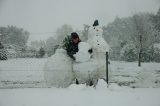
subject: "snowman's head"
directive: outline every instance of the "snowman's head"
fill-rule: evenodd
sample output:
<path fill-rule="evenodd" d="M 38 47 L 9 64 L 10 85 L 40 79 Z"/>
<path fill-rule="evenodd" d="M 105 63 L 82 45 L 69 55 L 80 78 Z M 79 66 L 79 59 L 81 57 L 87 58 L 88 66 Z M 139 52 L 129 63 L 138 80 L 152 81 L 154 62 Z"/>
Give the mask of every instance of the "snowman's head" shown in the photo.
<path fill-rule="evenodd" d="M 103 30 L 99 25 L 98 20 L 95 20 L 93 26 L 92 25 L 89 29 L 88 38 L 87 42 L 91 45 L 95 53 L 96 52 L 104 52 L 109 51 L 109 46 L 105 40 L 104 39 L 102 35 L 103 35 Z"/>
<path fill-rule="evenodd" d="M 89 43 L 84 42 L 80 42 L 78 45 L 78 48 L 79 50 L 74 56 L 76 60 L 74 61 L 79 62 L 85 62 L 90 60 L 92 53 L 93 52 L 91 47 Z"/>
<path fill-rule="evenodd" d="M 103 29 L 99 26 L 91 26 L 89 29 L 88 35 L 88 39 L 91 39 L 98 36 L 98 37 L 102 37 L 103 33 Z"/>

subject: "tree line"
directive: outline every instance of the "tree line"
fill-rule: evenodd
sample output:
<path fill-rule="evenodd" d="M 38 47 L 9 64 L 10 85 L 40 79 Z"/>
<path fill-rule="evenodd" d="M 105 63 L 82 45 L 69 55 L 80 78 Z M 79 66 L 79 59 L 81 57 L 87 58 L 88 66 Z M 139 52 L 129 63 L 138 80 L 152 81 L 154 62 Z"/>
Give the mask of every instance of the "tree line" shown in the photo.
<path fill-rule="evenodd" d="M 22 48 L 26 47 L 26 46 L 30 33 L 22 28 L 19 28 L 15 26 L 8 26 L 6 27 L 0 27 L 0 42 L 4 45 L 14 45 L 18 48 Z"/>
<path fill-rule="evenodd" d="M 160 52 L 159 48 L 155 48 L 155 44 L 159 44 L 160 42 L 160 9 L 159 9 L 156 14 L 150 13 L 139 13 L 132 15 L 134 16 L 126 17 L 122 18 L 116 17 L 113 22 L 110 23 L 105 26 L 103 26 L 103 33 L 105 40 L 110 44 L 111 48 L 110 58 L 115 60 L 136 61 L 141 57 L 141 61 L 150 62 L 148 61 L 153 61 L 160 62 Z M 0 27 L 0 39 L 3 44 L 13 45 L 17 47 L 15 48 L 20 48 L 25 50 L 27 48 L 31 49 L 34 53 L 35 52 L 39 53 L 43 58 L 43 54 L 47 54 L 49 56 L 53 55 L 56 49 L 62 45 L 64 38 L 72 32 L 73 32 L 73 29 L 71 25 L 69 25 L 65 24 L 58 28 L 57 28 L 56 32 L 54 36 L 52 36 L 45 41 L 32 41 L 30 47 L 27 47 L 27 43 L 30 33 L 22 28 L 18 28 L 15 26 Z M 84 25 L 84 29 L 75 31 L 79 34 L 82 41 L 85 41 L 87 37 L 89 25 Z"/>
<path fill-rule="evenodd" d="M 108 42 L 112 49 L 110 54 L 113 59 L 118 60 L 133 61 L 137 61 L 140 57 L 141 61 L 147 62 L 152 61 L 160 62 L 160 58 L 157 58 L 160 56 L 160 52 L 158 48 L 153 45 L 158 44 L 160 43 L 160 8 L 156 14 L 148 13 L 138 13 L 133 15 L 133 16 L 122 18 L 116 17 L 114 21 L 106 26 L 103 27 L 105 40 Z"/>

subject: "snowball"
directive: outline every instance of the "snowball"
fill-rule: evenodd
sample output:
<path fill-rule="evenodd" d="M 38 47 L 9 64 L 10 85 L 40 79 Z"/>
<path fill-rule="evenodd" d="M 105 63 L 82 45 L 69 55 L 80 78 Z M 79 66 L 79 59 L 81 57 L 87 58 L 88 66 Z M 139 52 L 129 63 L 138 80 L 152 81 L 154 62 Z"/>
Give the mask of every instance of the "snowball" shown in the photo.
<path fill-rule="evenodd" d="M 78 47 L 79 51 L 73 56 L 76 58 L 76 62 L 84 62 L 88 61 L 91 57 L 91 53 L 87 52 L 91 49 L 91 47 L 88 43 L 84 42 L 80 42 L 78 45 Z"/>
<path fill-rule="evenodd" d="M 61 49 L 57 49 L 55 54 L 49 58 L 47 62 L 45 63 L 44 72 L 44 77 L 48 86 L 61 87 L 65 87 L 69 86 L 72 82 L 73 78 L 72 65 L 72 61 L 67 55 L 65 50 Z"/>
<path fill-rule="evenodd" d="M 106 90 L 108 88 L 107 85 L 106 81 L 102 80 L 104 79 L 99 79 L 97 85 L 96 84 L 96 89 L 101 90 Z"/>
<path fill-rule="evenodd" d="M 116 83 L 112 83 L 109 85 L 109 89 L 112 90 L 121 90 L 123 88 Z"/>
<path fill-rule="evenodd" d="M 68 88 L 68 89 L 73 90 L 84 90 L 86 88 L 86 84 L 77 84 L 79 85 L 75 84 L 71 84 Z"/>

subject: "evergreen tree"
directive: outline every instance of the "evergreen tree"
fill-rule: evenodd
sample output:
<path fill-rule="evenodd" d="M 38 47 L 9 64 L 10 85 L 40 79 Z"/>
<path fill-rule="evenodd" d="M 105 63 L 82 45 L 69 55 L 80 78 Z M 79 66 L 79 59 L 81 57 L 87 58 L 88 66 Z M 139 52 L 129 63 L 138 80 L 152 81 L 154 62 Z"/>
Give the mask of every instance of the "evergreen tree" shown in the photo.
<path fill-rule="evenodd" d="M 68 34 L 66 38 L 65 36 L 65 40 L 64 38 L 62 47 L 67 51 L 71 51 L 72 50 L 67 50 L 70 48 L 71 40 L 70 36 Z"/>
<path fill-rule="evenodd" d="M 130 62 L 137 61 L 138 57 L 138 53 L 136 48 L 134 44 L 127 44 L 122 48 L 120 56 L 122 60 Z"/>

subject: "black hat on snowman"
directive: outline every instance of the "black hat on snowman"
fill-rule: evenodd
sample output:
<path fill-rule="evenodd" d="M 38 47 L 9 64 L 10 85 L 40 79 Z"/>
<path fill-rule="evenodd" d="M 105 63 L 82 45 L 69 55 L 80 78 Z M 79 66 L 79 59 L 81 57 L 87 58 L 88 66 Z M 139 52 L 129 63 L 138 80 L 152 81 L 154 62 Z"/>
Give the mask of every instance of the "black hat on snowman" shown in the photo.
<path fill-rule="evenodd" d="M 99 25 L 98 20 L 95 20 L 93 26 L 98 26 Z"/>

